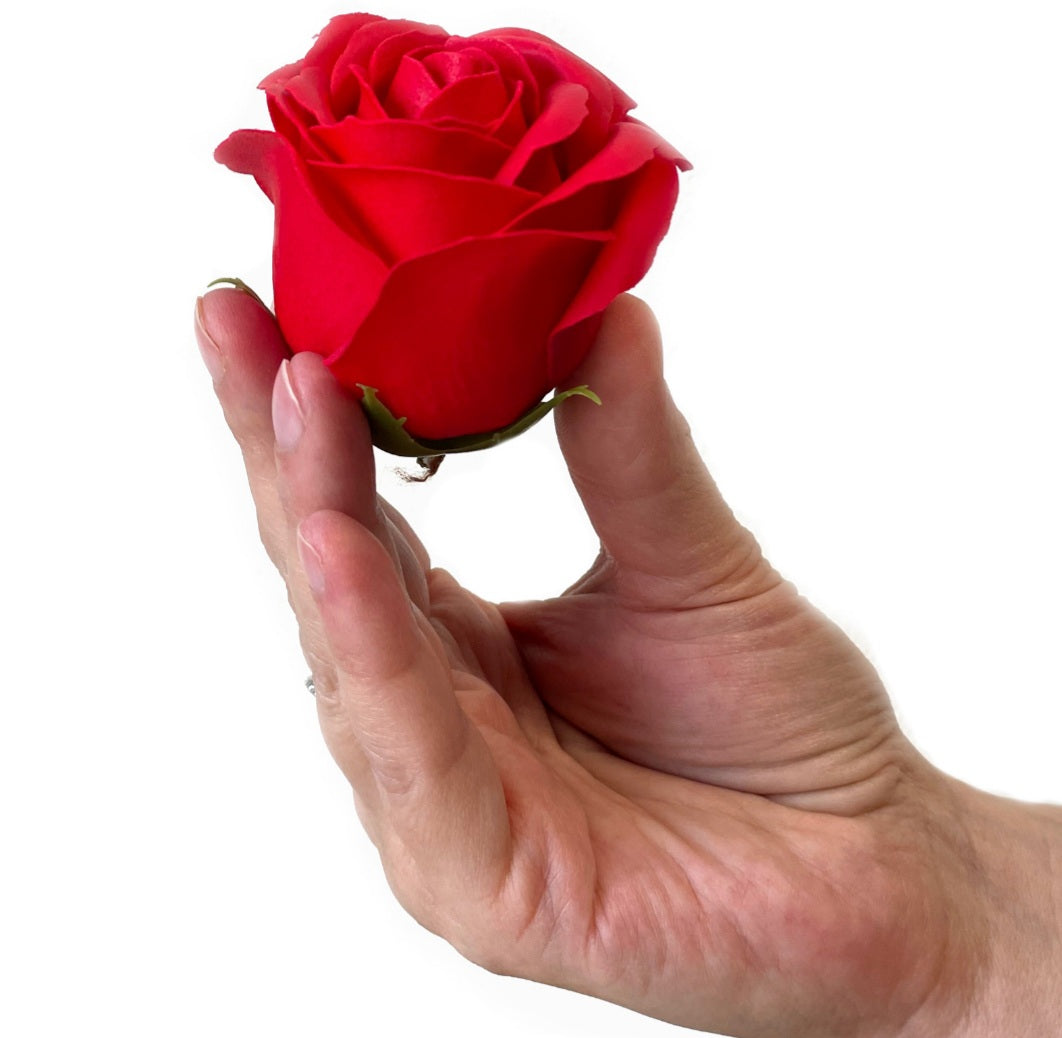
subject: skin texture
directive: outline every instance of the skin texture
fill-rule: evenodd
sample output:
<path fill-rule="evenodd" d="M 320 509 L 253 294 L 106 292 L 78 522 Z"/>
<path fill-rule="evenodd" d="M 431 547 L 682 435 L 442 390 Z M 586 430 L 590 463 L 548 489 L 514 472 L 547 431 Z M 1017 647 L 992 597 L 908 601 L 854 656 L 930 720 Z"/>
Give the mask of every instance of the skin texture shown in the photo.
<path fill-rule="evenodd" d="M 222 288 L 196 304 L 197 336 L 229 424 L 243 451 L 263 541 L 286 584 L 315 681 L 321 728 L 398 899 L 415 918 L 483 967 L 588 993 L 684 1026 L 741 1036 L 926 1036 L 1052 1033 L 1061 1013 L 1060 811 L 992 799 L 938 773 L 903 738 L 875 670 L 842 633 L 777 574 L 718 494 L 665 387 L 656 322 L 643 303 L 623 296 L 608 310 L 599 340 L 571 384 L 591 383 L 609 407 L 572 402 L 556 411 L 559 442 L 602 549 L 578 584 L 549 601 L 495 605 L 481 600 L 436 568 L 403 518 L 375 494 L 371 447 L 361 409 L 311 353 L 291 357 L 269 313 L 245 293 Z"/>

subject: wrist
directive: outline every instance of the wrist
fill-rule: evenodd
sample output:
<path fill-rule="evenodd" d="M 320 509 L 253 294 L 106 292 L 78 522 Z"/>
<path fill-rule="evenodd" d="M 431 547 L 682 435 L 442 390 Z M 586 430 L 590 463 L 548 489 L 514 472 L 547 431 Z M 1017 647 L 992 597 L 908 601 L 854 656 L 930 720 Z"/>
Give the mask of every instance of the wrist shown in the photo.
<path fill-rule="evenodd" d="M 969 907 L 973 916 L 984 921 L 984 935 L 970 1007 L 957 1034 L 967 1038 L 987 1038 L 1004 1034 L 1055 1034 L 1062 1017 L 1062 806 L 1024 803 L 994 796 L 956 782 L 954 786 L 964 828 L 969 837 L 970 865 Z"/>

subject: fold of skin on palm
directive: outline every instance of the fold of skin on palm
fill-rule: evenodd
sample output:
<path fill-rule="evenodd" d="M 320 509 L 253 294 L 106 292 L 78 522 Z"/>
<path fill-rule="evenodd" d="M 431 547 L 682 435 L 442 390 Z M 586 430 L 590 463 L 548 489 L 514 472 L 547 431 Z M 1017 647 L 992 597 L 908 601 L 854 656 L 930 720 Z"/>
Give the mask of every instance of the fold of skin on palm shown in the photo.
<path fill-rule="evenodd" d="M 949 1034 L 965 1012 L 978 981 L 987 922 L 969 907 L 976 869 L 953 784 L 924 762 L 901 735 L 879 679 L 848 639 L 774 572 L 719 496 L 663 383 L 656 327 L 643 305 L 625 296 L 609 310 L 599 344 L 574 379 L 594 385 L 607 406 L 580 408 L 578 400 L 556 412 L 561 447 L 602 545 L 600 557 L 577 584 L 553 600 L 497 606 L 482 601 L 438 569 L 400 515 L 375 496 L 369 440 L 355 402 L 338 393 L 317 358 L 300 354 L 290 366 L 313 418 L 295 451 L 273 451 L 267 386 L 285 352 L 275 332 L 228 290 L 205 319 L 227 358 L 218 393 L 247 460 L 264 542 L 285 578 L 316 684 L 324 738 L 355 790 L 356 805 L 397 896 L 418 920 L 487 968 L 583 991 L 676 1023 L 743 1036 Z M 325 596 L 309 590 L 295 548 L 298 528 L 323 559 L 331 582 Z"/>

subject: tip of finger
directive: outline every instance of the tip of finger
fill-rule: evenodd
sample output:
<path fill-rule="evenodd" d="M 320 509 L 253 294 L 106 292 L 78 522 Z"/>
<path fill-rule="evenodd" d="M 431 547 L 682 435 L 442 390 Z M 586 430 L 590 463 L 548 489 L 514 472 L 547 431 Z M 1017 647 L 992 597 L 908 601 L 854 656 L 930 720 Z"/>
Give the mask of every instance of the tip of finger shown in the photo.
<path fill-rule="evenodd" d="M 659 326 L 653 312 L 645 302 L 631 295 L 621 295 L 605 311 L 597 337 L 584 360 L 568 381 L 574 384 L 586 383 L 604 399 L 606 393 L 611 396 L 618 390 L 625 392 L 630 385 L 643 384 L 646 379 L 657 379 L 662 373 L 662 351 Z"/>
<path fill-rule="evenodd" d="M 197 300 L 197 306 L 207 318 L 222 319 L 234 315 L 255 313 L 268 315 L 272 319 L 271 314 L 257 297 L 237 287 L 228 285 L 220 285 L 212 287 L 209 286 Z"/>
<path fill-rule="evenodd" d="M 210 289 L 196 300 L 196 321 L 210 339 L 226 357 L 240 354 L 244 346 L 257 356 L 263 356 L 273 364 L 289 353 L 272 313 L 250 294 L 238 288 L 225 286 Z"/>
<path fill-rule="evenodd" d="M 630 295 L 624 295 L 615 300 L 605 314 L 598 342 L 591 354 L 597 353 L 601 362 L 608 363 L 610 358 L 619 355 L 629 357 L 632 353 L 637 354 L 643 364 L 658 366 L 661 358 L 661 337 L 659 324 L 653 311 L 643 300 Z"/>
<path fill-rule="evenodd" d="M 297 525 L 297 536 L 321 552 L 334 550 L 335 546 L 346 541 L 359 538 L 361 533 L 360 524 L 350 516 L 335 509 L 318 509 L 304 516 Z"/>
<path fill-rule="evenodd" d="M 334 381 L 326 366 L 322 356 L 312 351 L 301 351 L 290 357 L 290 365 L 299 376 L 308 376 L 321 379 L 325 377 L 330 381 Z"/>

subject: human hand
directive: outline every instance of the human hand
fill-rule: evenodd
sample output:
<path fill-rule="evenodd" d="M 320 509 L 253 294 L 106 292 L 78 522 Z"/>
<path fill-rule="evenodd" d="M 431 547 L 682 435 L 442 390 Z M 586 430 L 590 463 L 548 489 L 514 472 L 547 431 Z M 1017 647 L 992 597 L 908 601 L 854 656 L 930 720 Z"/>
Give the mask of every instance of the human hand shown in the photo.
<path fill-rule="evenodd" d="M 210 292 L 199 311 L 219 398 L 244 453 L 264 542 L 286 581 L 315 683 L 324 739 L 354 789 L 356 804 L 399 899 L 417 919 L 486 967 L 584 991 L 680 1024 L 741 1035 L 977 1034 L 992 965 L 984 948 L 1001 930 L 984 905 L 985 803 L 926 764 L 902 737 L 874 671 L 847 639 L 772 570 L 713 486 L 662 381 L 658 336 L 648 310 L 630 297 L 613 304 L 596 348 L 574 380 L 591 384 L 607 403 L 600 409 L 574 402 L 556 412 L 562 450 L 603 547 L 597 563 L 571 590 L 547 602 L 490 606 L 429 565 L 427 553 L 399 515 L 375 495 L 371 449 L 359 403 L 340 391 L 315 355 L 289 356 L 270 316 L 243 292 Z"/>

